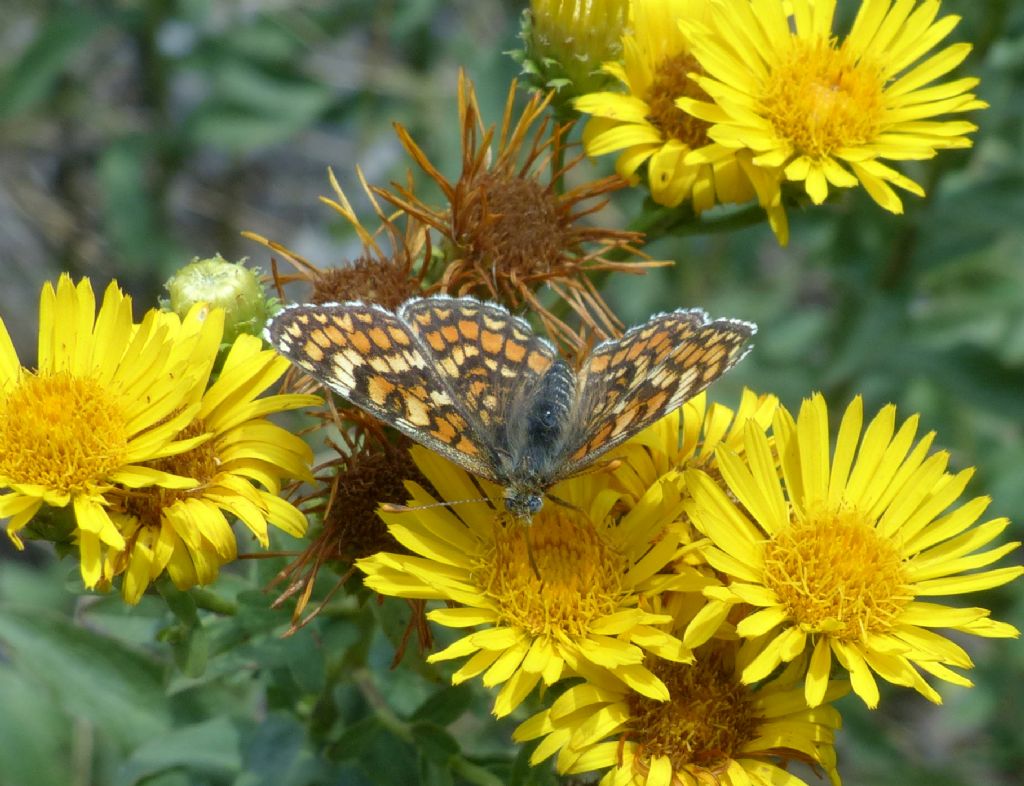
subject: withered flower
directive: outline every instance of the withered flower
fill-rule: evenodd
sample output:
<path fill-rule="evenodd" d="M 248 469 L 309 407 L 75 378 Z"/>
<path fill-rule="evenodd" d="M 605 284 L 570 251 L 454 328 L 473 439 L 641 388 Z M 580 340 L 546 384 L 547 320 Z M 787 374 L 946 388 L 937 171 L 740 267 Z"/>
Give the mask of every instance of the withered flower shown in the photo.
<path fill-rule="evenodd" d="M 432 163 L 403 126 L 396 124 L 398 136 L 412 158 L 440 187 L 448 203 L 442 207 L 431 206 L 413 194 L 412 189 L 394 183 L 393 190 L 375 188 L 376 194 L 441 233 L 449 260 L 440 278 L 439 289 L 454 294 L 471 294 L 500 301 L 514 309 L 525 306 L 538 315 L 551 336 L 579 348 L 580 338 L 557 314 L 560 307 L 547 308 L 536 292 L 543 284 L 580 316 L 583 326 L 601 336 L 619 335 L 621 325 L 588 275 L 598 271 L 642 272 L 647 267 L 663 264 L 649 261 L 618 261 L 614 258 L 637 254 L 643 234 L 588 225 L 582 219 L 600 210 L 607 202 L 606 196 L 628 184 L 616 175 L 561 189 L 583 154 L 566 157 L 570 124 L 556 124 L 545 113 L 552 96 L 532 95 L 517 120 L 514 111 L 516 82 L 510 88 L 500 128 L 484 128 L 472 82 L 460 71 L 458 93 L 463 168 L 457 180 L 449 181 Z"/>
<path fill-rule="evenodd" d="M 273 605 L 277 607 L 296 596 L 291 633 L 299 629 L 315 617 L 355 572 L 350 566 L 358 559 L 383 551 L 405 551 L 393 537 L 377 513 L 382 502 L 400 503 L 409 497 L 404 485 L 406 479 L 426 483 L 408 454 L 409 441 L 400 435 L 390 440 L 380 423 L 356 410 L 345 410 L 343 414 L 327 411 L 323 418 L 333 420 L 338 426 L 342 444 L 335 444 L 336 456 L 315 469 L 317 486 L 294 502 L 313 520 L 323 522 L 320 530 L 307 547 L 278 574 L 273 584 L 284 584 L 285 588 Z M 326 564 L 340 573 L 336 584 L 311 612 L 306 613 L 319 572 Z M 421 646 L 425 643 L 420 632 Z"/>
<path fill-rule="evenodd" d="M 413 217 L 405 216 L 404 226 L 400 226 L 401 212 L 385 213 L 361 171 L 357 166 L 357 176 L 380 222 L 378 229 L 372 233 L 364 227 L 333 173 L 329 169 L 329 179 L 336 198 L 323 197 L 319 199 L 339 213 L 353 226 L 363 246 L 363 253 L 343 266 L 321 268 L 308 261 L 281 244 L 253 232 L 242 233 L 279 254 L 296 268 L 297 273 L 281 275 L 274 264 L 274 279 L 280 293 L 284 285 L 296 281 L 306 281 L 312 286 L 312 293 L 303 301 L 317 303 L 361 300 L 378 303 L 392 310 L 407 299 L 424 293 L 433 257 L 429 234 L 423 224 Z"/>

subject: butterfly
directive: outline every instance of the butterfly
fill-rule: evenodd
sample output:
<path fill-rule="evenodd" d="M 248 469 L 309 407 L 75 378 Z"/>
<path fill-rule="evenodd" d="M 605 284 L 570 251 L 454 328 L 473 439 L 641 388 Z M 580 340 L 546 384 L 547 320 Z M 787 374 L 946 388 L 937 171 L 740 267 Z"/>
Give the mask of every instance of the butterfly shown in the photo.
<path fill-rule="evenodd" d="M 735 319 L 710 320 L 702 309 L 678 310 L 657 315 L 618 338 L 596 345 L 577 370 L 559 356 L 555 347 L 501 305 L 472 298 L 438 295 L 407 300 L 394 312 L 367 302 L 290 305 L 269 320 L 264 336 L 280 354 L 348 401 L 471 473 L 503 486 L 506 510 L 527 521 L 542 508 L 544 492 L 555 483 L 582 471 L 605 453 L 681 405 L 736 364 L 746 353 L 745 343 L 756 331 L 755 324 Z"/>

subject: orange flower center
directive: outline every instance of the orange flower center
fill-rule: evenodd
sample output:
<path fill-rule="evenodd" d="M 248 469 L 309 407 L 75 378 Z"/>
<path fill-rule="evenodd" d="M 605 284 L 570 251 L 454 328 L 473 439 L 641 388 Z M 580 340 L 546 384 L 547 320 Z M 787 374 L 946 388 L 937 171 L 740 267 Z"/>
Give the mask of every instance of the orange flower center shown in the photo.
<path fill-rule="evenodd" d="M 879 68 L 856 58 L 845 45 L 836 48 L 833 40 L 805 40 L 793 38 L 793 44 L 781 61 L 770 70 L 760 100 L 762 113 L 771 123 L 777 137 L 788 142 L 796 153 L 819 160 L 848 149 L 866 144 L 876 138 L 885 114 L 884 82 Z"/>
<path fill-rule="evenodd" d="M 124 510 L 128 514 L 136 517 L 142 526 L 160 526 L 162 512 L 177 501 L 202 494 L 217 475 L 220 462 L 214 439 L 209 439 L 189 450 L 172 456 L 146 462 L 146 466 L 162 471 L 196 480 L 200 485 L 192 489 L 180 490 L 154 486 L 133 492 L 126 492 Z M 176 436 L 180 440 L 189 439 L 205 433 L 205 425 L 197 418 Z"/>
<path fill-rule="evenodd" d="M 36 485 L 62 493 L 85 492 L 97 485 L 109 483 L 109 475 L 125 463 L 129 436 L 123 405 L 110 390 L 95 380 L 61 372 L 53 374 L 24 374 L 18 383 L 0 403 L 0 475 L 12 483 Z"/>
<path fill-rule="evenodd" d="M 715 783 L 714 776 L 724 775 L 728 762 L 755 737 L 762 719 L 756 712 L 750 689 L 739 682 L 718 658 L 704 656 L 692 665 L 659 660 L 651 664 L 652 671 L 665 683 L 672 698 L 662 703 L 632 692 L 627 699 L 631 719 L 626 737 L 638 744 L 641 753 L 635 764 L 647 765 L 656 758 L 668 757 L 675 773 L 686 771 L 700 783 Z M 694 782 L 681 779 L 672 783 Z"/>
<path fill-rule="evenodd" d="M 899 551 L 891 541 L 882 537 L 856 510 L 812 512 L 805 521 L 794 523 L 777 533 L 764 546 L 764 584 L 773 590 L 798 624 L 809 632 L 826 632 L 844 640 L 861 640 L 865 634 L 886 632 L 912 597 Z"/>
<path fill-rule="evenodd" d="M 585 636 L 592 621 L 616 610 L 623 592 L 622 579 L 627 567 L 623 556 L 613 549 L 585 517 L 555 506 L 547 506 L 528 527 L 510 520 L 498 531 L 493 552 L 483 561 L 477 580 L 497 602 L 508 625 L 522 629 L 532 636 L 558 635 Z"/>

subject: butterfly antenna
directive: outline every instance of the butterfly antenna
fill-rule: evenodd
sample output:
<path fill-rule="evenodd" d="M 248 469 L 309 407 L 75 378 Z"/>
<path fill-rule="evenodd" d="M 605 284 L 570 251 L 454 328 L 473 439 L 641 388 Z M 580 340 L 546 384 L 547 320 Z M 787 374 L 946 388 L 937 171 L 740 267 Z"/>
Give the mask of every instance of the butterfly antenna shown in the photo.
<path fill-rule="evenodd" d="M 550 493 L 546 493 L 545 496 L 557 504 L 575 512 L 585 515 L 584 511 L 578 506 Z"/>
<path fill-rule="evenodd" d="M 450 507 L 461 504 L 486 502 L 490 502 L 490 498 L 485 497 L 479 498 L 472 498 L 419 505 L 409 506 L 396 503 L 385 502 L 380 505 L 379 510 L 384 512 L 395 513 L 402 513 L 427 509 L 441 507 Z"/>

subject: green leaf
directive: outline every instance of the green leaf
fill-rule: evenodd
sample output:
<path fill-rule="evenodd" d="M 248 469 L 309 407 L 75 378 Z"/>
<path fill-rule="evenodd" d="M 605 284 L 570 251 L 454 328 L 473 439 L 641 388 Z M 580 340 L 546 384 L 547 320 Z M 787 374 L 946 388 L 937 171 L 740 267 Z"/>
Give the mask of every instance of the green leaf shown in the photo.
<path fill-rule="evenodd" d="M 284 77 L 235 59 L 219 66 L 216 75 L 218 93 L 191 118 L 188 133 L 197 144 L 208 144 L 234 152 L 247 152 L 279 143 L 310 127 L 326 112 L 333 102 L 333 96 L 325 86 L 296 77 Z"/>
<path fill-rule="evenodd" d="M 420 771 L 418 783 L 424 786 L 454 786 L 455 781 L 450 766 L 445 762 L 438 762 L 425 754 L 424 750 L 420 750 L 418 762 Z"/>
<path fill-rule="evenodd" d="M 71 68 L 73 58 L 108 21 L 103 15 L 64 6 L 61 11 L 54 13 L 47 19 L 33 42 L 7 72 L 0 77 L 0 117 L 10 117 L 30 111 L 50 95 L 59 77 Z"/>
<path fill-rule="evenodd" d="M 222 64 L 215 73 L 218 101 L 267 116 L 286 113 L 298 126 L 303 126 L 323 112 L 332 101 L 331 91 L 323 85 L 305 79 L 300 76 L 288 76 L 273 72 L 241 60 L 232 60 Z"/>
<path fill-rule="evenodd" d="M 124 259 L 140 266 L 152 267 L 154 259 L 162 259 L 167 239 L 160 212 L 147 180 L 147 172 L 153 167 L 156 148 L 156 139 L 146 134 L 124 138 L 110 144 L 99 158 L 97 174 L 102 196 L 105 227 L 110 241 Z"/>
<path fill-rule="evenodd" d="M 193 678 L 200 677 L 204 673 L 209 660 L 210 648 L 210 637 L 206 629 L 198 625 L 188 629 L 187 636 L 174 650 L 176 664 L 185 676 Z"/>
<path fill-rule="evenodd" d="M 58 615 L 40 610 L 2 606 L 0 610 L 0 638 L 15 664 L 24 671 L 32 673 L 47 686 L 66 712 L 90 720 L 117 741 L 132 745 L 163 734 L 170 725 L 170 715 L 160 676 L 162 672 L 154 662 L 108 637 L 76 627 Z"/>
<path fill-rule="evenodd" d="M 335 743 L 330 757 L 338 760 L 361 759 L 371 750 L 380 738 L 387 735 L 386 730 L 376 717 L 368 717 L 345 728 L 339 740 Z"/>
<path fill-rule="evenodd" d="M 6 711 L 0 714 L 0 782 L 14 784 L 32 784 L 36 786 L 64 786 L 72 780 L 67 752 L 70 748 L 68 720 L 51 701 L 41 699 L 46 693 L 46 687 L 9 667 L 4 665 L 0 669 L 0 708 L 17 708 L 17 712 Z"/>
<path fill-rule="evenodd" d="M 197 145 L 208 145 L 228 152 L 241 154 L 263 149 L 287 140 L 305 125 L 283 115 L 267 115 L 254 113 L 250 110 L 224 106 L 217 103 L 196 112 L 191 121 L 188 134 Z"/>
<path fill-rule="evenodd" d="M 322 760 L 316 758 L 309 749 L 307 728 L 293 716 L 283 713 L 272 713 L 259 723 L 254 725 L 242 738 L 244 765 L 247 775 L 237 781 L 236 786 L 303 786 L 323 783 L 327 781 Z"/>
<path fill-rule="evenodd" d="M 191 773 L 220 777 L 237 774 L 241 767 L 241 755 L 239 749 L 239 735 L 237 729 L 225 717 L 218 717 L 202 722 L 180 727 L 156 737 L 135 750 L 118 774 L 117 786 L 131 786 L 160 773 L 181 767 Z"/>

